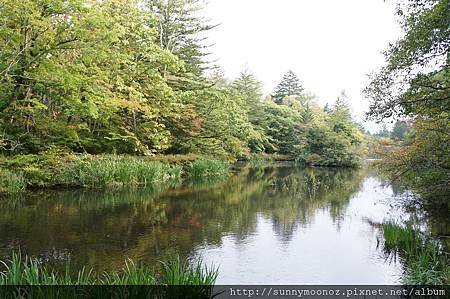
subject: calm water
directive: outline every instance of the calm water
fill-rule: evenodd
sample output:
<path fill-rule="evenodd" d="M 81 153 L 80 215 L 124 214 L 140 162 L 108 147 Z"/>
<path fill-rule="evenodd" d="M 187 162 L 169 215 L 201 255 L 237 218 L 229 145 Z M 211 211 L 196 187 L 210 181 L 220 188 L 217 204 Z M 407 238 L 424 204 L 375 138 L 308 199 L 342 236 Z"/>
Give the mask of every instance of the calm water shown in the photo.
<path fill-rule="evenodd" d="M 366 171 L 303 169 L 287 166 L 278 166 L 261 169 L 243 168 L 230 178 L 217 182 L 189 182 L 177 187 L 168 187 L 112 190 L 105 192 L 83 190 L 35 193 L 20 201 L 0 202 L 0 258 L 7 258 L 12 250 L 18 249 L 55 265 L 70 258 L 72 264 L 76 269 L 86 265 L 97 270 L 120 269 L 126 257 L 153 266 L 175 254 L 194 259 L 200 257 L 208 264 L 212 263 L 220 268 L 218 284 L 255 283 L 289 284 L 388 284 L 398 282 L 403 266 L 397 261 L 386 260 L 377 243 L 378 224 L 384 220 L 404 218 L 409 216 L 391 204 L 391 199 L 397 191 Z"/>

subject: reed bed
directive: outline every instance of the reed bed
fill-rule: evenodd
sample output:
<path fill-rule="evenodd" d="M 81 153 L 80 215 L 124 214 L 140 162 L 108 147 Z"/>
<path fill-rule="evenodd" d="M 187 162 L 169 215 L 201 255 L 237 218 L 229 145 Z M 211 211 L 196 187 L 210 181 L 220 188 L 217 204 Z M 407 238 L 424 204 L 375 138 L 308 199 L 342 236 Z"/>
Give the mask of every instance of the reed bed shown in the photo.
<path fill-rule="evenodd" d="M 399 256 L 404 260 L 406 269 L 401 282 L 412 285 L 448 285 L 450 282 L 450 261 L 447 253 L 443 251 L 440 245 L 437 241 L 430 238 L 422 234 L 410 224 L 402 225 L 391 221 L 383 224 L 382 227 L 385 254 L 390 255 L 394 254 Z"/>
<path fill-rule="evenodd" d="M 224 175 L 228 174 L 231 166 L 229 162 L 221 160 L 206 159 L 202 159 L 194 162 L 188 167 L 187 171 L 187 175 L 191 178 L 199 178 L 209 176 L 217 176 Z"/>

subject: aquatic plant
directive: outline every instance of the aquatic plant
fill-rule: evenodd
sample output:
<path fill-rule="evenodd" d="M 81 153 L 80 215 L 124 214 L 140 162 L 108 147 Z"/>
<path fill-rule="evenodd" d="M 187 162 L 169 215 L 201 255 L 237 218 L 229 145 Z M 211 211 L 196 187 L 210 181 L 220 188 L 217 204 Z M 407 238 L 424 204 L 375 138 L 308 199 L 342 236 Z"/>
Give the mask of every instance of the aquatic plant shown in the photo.
<path fill-rule="evenodd" d="M 188 176 L 196 178 L 197 177 L 211 176 L 220 175 L 224 175 L 228 174 L 230 167 L 230 163 L 226 161 L 220 160 L 205 159 L 201 159 L 194 162 L 188 167 L 187 172 Z"/>
<path fill-rule="evenodd" d="M 15 172 L 4 169 L 0 169 L 0 193 L 12 194 L 16 194 L 25 190 L 26 187 L 26 183 L 22 173 L 20 172 Z"/>
<path fill-rule="evenodd" d="M 384 243 L 384 249 L 386 254 L 391 255 L 392 253 L 397 254 L 404 259 L 406 269 L 403 277 L 402 282 L 406 284 L 436 285 L 450 284 L 450 262 L 446 253 L 442 251 L 439 243 L 423 235 L 410 224 L 403 225 L 390 221 L 382 224 L 382 228 Z"/>
<path fill-rule="evenodd" d="M 217 278 L 218 274 L 218 270 L 213 267 L 208 267 L 200 260 L 195 261 L 193 265 L 190 264 L 186 261 L 181 261 L 179 257 L 178 257 L 166 263 L 163 263 L 163 268 L 162 283 L 169 285 L 213 285 Z"/>
<path fill-rule="evenodd" d="M 100 280 L 101 284 L 108 285 L 152 285 L 156 284 L 156 280 L 153 273 L 148 269 L 144 266 L 135 264 L 132 260 L 127 260 L 121 272 L 105 272 Z"/>
<path fill-rule="evenodd" d="M 253 167 L 267 166 L 269 164 L 274 162 L 274 157 L 269 155 L 261 154 L 253 154 L 249 157 L 248 161 L 249 165 Z"/>
<path fill-rule="evenodd" d="M 439 243 L 433 240 L 430 240 L 416 253 L 412 255 L 409 254 L 407 260 L 407 265 L 406 274 L 402 281 L 406 284 L 437 285 L 448 285 L 450 281 L 450 262 L 447 254 L 443 253 L 440 248 Z"/>
<path fill-rule="evenodd" d="M 0 261 L 5 270 L 0 273 L 0 285 L 153 285 L 157 284 L 164 285 L 197 285 L 210 286 L 214 285 L 219 271 L 213 267 L 206 267 L 200 259 L 192 264 L 186 261 L 181 261 L 179 257 L 163 264 L 163 269 L 161 273 L 155 273 L 142 265 L 138 265 L 130 260 L 126 261 L 124 266 L 120 271 L 104 272 L 99 275 L 92 270 L 84 268 L 73 274 L 70 268 L 70 263 L 67 263 L 64 273 L 60 273 L 48 268 L 37 259 L 26 255 L 23 257 L 20 252 L 18 253 L 13 252 L 10 261 Z"/>
<path fill-rule="evenodd" d="M 402 250 L 406 252 L 411 253 L 421 247 L 422 240 L 421 239 L 418 232 L 416 231 L 410 223 L 403 225 L 398 224 L 395 222 L 390 221 L 383 224 L 383 236 L 385 244 L 385 250 Z"/>
<path fill-rule="evenodd" d="M 160 183 L 172 180 L 179 180 L 182 174 L 182 170 L 181 166 L 174 166 L 155 161 L 151 161 L 134 157 L 125 156 L 107 155 L 99 159 L 95 159 L 86 163 L 77 163 L 65 172 L 65 176 L 69 176 L 66 181 L 63 177 L 61 181 L 73 182 L 73 177 L 75 180 L 75 184 L 83 186 L 114 185 L 120 184 L 124 185 Z"/>

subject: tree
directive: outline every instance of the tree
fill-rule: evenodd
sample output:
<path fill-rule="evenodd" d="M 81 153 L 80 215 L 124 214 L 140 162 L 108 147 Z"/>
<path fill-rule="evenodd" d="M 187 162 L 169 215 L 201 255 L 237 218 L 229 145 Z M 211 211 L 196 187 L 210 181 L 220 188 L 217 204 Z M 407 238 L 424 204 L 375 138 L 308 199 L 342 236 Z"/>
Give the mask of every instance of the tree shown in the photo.
<path fill-rule="evenodd" d="M 241 72 L 240 76 L 232 82 L 232 88 L 244 97 L 246 103 L 249 108 L 253 108 L 261 101 L 262 97 L 262 86 L 261 82 L 257 80 L 253 74 L 246 70 Z"/>
<path fill-rule="evenodd" d="M 164 120 L 175 116 L 176 102 L 171 100 L 174 95 L 164 78 L 164 73 L 178 71 L 180 67 L 178 59 L 170 53 L 161 49 L 155 42 L 156 35 L 147 12 L 140 9 L 138 1 L 113 0 L 107 1 L 88 1 L 70 0 L 62 2 L 56 0 L 46 1 L 46 6 L 31 0 L 19 2 L 4 0 L 0 12 L 0 21 L 4 25 L 0 31 L 1 54 L 0 59 L 0 89 L 2 99 L 0 109 L 1 129 L 10 141 L 18 139 L 21 146 L 17 151 L 28 152 L 38 152 L 52 145 L 61 145 L 77 151 L 102 152 L 115 149 L 120 152 L 135 153 L 151 153 L 160 152 L 167 147 L 170 135 L 163 125 Z"/>
<path fill-rule="evenodd" d="M 279 104 L 281 104 L 284 98 L 288 96 L 300 96 L 302 92 L 304 89 L 297 76 L 293 71 L 289 70 L 283 77 L 279 84 L 278 85 L 275 89 L 273 95 L 274 101 Z"/>
<path fill-rule="evenodd" d="M 147 0 L 144 2 L 147 9 L 157 17 L 157 24 L 159 43 L 160 47 L 169 51 L 177 56 L 186 63 L 185 67 L 187 72 L 199 76 L 203 75 L 204 70 L 208 68 L 208 64 L 205 58 L 207 55 L 205 41 L 206 38 L 201 36 L 201 34 L 217 26 L 208 24 L 208 20 L 199 15 L 203 7 L 201 0 Z"/>
<path fill-rule="evenodd" d="M 410 128 L 407 122 L 405 121 L 397 121 L 394 126 L 390 137 L 396 140 L 403 140 L 408 132 L 409 132 Z"/>
<path fill-rule="evenodd" d="M 392 134 L 392 132 L 388 129 L 386 125 L 384 124 L 380 130 L 376 133 L 373 135 L 375 136 L 387 138 L 391 136 Z"/>
<path fill-rule="evenodd" d="M 401 23 L 405 32 L 404 36 L 390 47 L 386 53 L 387 63 L 373 78 L 366 90 L 367 95 L 372 99 L 368 116 L 379 121 L 391 117 L 409 117 L 413 119 L 413 124 L 409 140 L 403 147 L 387 156 L 385 165 L 394 179 L 404 179 L 406 183 L 417 190 L 427 198 L 448 205 L 448 195 L 450 191 L 448 183 L 449 178 L 450 144 L 450 124 L 448 120 L 450 116 L 450 28 L 447 23 L 450 17 L 449 0 L 409 0 L 401 3 L 398 12 L 402 19 Z"/>

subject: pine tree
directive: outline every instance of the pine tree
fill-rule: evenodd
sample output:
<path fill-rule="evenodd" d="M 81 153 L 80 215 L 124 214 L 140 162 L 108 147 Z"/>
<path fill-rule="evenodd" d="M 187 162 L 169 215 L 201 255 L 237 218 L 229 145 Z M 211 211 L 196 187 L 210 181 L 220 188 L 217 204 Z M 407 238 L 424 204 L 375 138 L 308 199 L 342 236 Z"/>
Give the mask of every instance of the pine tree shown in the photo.
<path fill-rule="evenodd" d="M 275 102 L 279 104 L 281 104 L 283 100 L 286 96 L 300 95 L 304 89 L 300 81 L 297 76 L 293 71 L 289 70 L 283 77 L 281 81 L 275 89 L 273 96 Z"/>
<path fill-rule="evenodd" d="M 254 107 L 257 103 L 261 101 L 262 95 L 262 83 L 257 80 L 253 74 L 247 71 L 243 71 L 237 79 L 232 82 L 232 88 L 238 92 L 239 94 L 243 96 L 246 102 L 247 106 Z"/>
<path fill-rule="evenodd" d="M 209 20 L 201 16 L 204 3 L 199 0 L 145 0 L 145 8 L 157 16 L 157 25 L 160 47 L 169 51 L 176 55 L 186 63 L 186 71 L 197 76 L 202 76 L 205 69 L 210 69 L 206 57 L 209 53 L 206 52 L 207 45 L 205 43 L 206 38 L 199 35 L 217 26 L 208 24 Z"/>
<path fill-rule="evenodd" d="M 396 140 L 403 140 L 407 133 L 409 132 L 410 128 L 407 122 L 405 121 L 397 121 L 394 126 L 390 137 Z"/>

